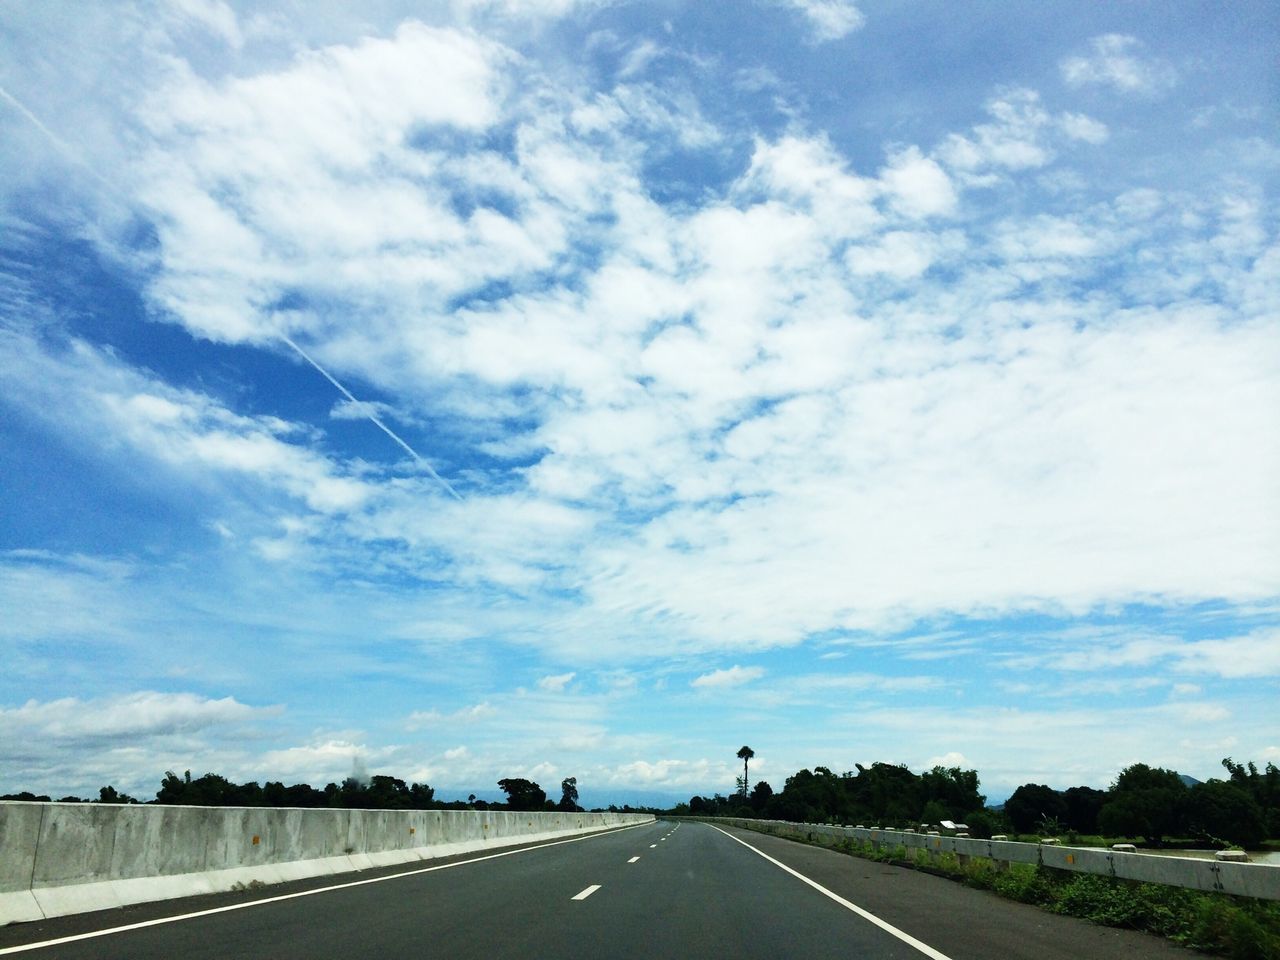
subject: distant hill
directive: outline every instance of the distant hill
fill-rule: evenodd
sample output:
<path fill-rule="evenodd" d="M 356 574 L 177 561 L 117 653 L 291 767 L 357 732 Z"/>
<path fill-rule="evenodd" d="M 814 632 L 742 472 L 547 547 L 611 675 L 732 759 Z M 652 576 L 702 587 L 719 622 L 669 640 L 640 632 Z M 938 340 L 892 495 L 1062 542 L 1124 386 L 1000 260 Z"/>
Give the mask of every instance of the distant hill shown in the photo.
<path fill-rule="evenodd" d="M 1202 781 L 1185 774 L 1178 774 L 1181 781 L 1189 788 L 1202 783 Z"/>

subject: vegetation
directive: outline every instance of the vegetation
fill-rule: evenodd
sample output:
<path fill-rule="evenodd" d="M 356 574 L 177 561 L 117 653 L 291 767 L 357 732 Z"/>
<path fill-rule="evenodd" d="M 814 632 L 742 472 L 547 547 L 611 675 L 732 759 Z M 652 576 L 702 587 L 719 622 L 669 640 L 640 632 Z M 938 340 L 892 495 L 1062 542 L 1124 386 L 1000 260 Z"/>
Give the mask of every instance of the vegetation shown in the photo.
<path fill-rule="evenodd" d="M 562 781 L 562 797 L 556 808 L 563 812 L 579 812 L 583 809 L 578 805 L 578 794 L 576 777 L 569 777 Z"/>
<path fill-rule="evenodd" d="M 1242 960 L 1275 960 L 1280 957 L 1280 904 L 1148 883 L 1054 870 L 1025 864 L 1011 864 L 1007 870 L 998 870 L 991 861 L 975 857 L 963 865 L 954 854 L 931 855 L 920 849 L 910 858 L 905 847 L 877 850 L 869 843 L 843 839 L 834 845 L 839 851 L 859 857 L 904 866 L 951 878 L 1004 897 L 1103 925 L 1149 932 L 1199 950 Z"/>
<path fill-rule="evenodd" d="M 744 744 L 737 753 L 736 756 L 743 761 L 744 772 L 741 781 L 741 786 L 740 793 L 745 796 L 749 793 L 749 772 L 748 768 L 749 760 L 754 757 L 755 753 L 751 747 Z"/>
<path fill-rule="evenodd" d="M 578 811 L 577 778 L 569 777 L 562 782 L 562 795 L 559 804 L 551 803 L 538 783 L 518 778 L 503 779 L 497 784 L 508 796 L 507 804 L 491 803 L 471 797 L 466 801 L 443 802 L 436 800 L 434 789 L 425 783 L 409 783 L 392 776 L 376 775 L 363 779 L 348 777 L 340 784 L 331 782 L 321 790 L 304 783 L 287 786 L 280 781 L 236 783 L 213 772 L 194 779 L 188 770 L 181 776 L 168 770 L 152 803 L 169 805 L 381 809 L 504 809 L 526 811 Z M 83 802 L 133 804 L 140 802 L 108 785 L 101 788 L 97 801 L 68 795 L 57 802 Z M 51 796 L 23 792 L 0 796 L 0 800 L 51 802 Z"/>
<path fill-rule="evenodd" d="M 977 772 L 938 766 L 918 776 L 902 765 L 877 763 L 837 775 L 825 766 L 802 770 L 787 779 L 781 792 L 776 793 L 766 781 L 759 781 L 749 795 L 695 797 L 672 812 L 694 815 L 760 817 L 798 822 L 881 823 L 913 824 L 944 819 L 982 821 L 985 799 L 978 791 L 979 782 Z"/>
<path fill-rule="evenodd" d="M 1138 763 L 1125 769 L 1107 792 L 1080 786 L 1061 792 L 1039 783 L 1020 786 L 1004 805 L 1004 814 L 1012 830 L 1019 833 L 1063 832 L 1075 835 L 1103 835 L 1141 839 L 1151 846 L 1160 846 L 1170 838 L 1211 846 L 1259 847 L 1267 838 L 1280 838 L 1280 769 L 1270 763 L 1261 773 L 1253 762 L 1243 766 L 1228 758 L 1222 760 L 1230 778 L 1189 785 L 1175 772 Z M 1060 829 L 1045 830 L 1052 825 Z"/>
<path fill-rule="evenodd" d="M 787 779 L 781 793 L 762 780 L 748 793 L 694 797 L 670 811 L 674 814 L 747 817 L 791 821 L 912 827 L 949 820 L 968 824 L 970 835 L 987 838 L 997 833 L 1040 836 L 1062 836 L 1074 843 L 1081 838 L 1139 840 L 1150 846 L 1162 846 L 1174 839 L 1181 845 L 1257 848 L 1269 839 L 1280 840 L 1280 770 L 1272 763 L 1260 772 L 1254 763 L 1240 764 L 1227 757 L 1222 763 L 1230 777 L 1190 785 L 1176 772 L 1139 763 L 1124 769 L 1107 791 L 1082 785 L 1059 791 L 1045 784 L 1029 783 L 1019 786 L 1000 809 L 986 807 L 976 771 L 938 766 L 918 775 L 903 765 L 877 763 L 838 775 L 825 767 L 801 770 Z"/>

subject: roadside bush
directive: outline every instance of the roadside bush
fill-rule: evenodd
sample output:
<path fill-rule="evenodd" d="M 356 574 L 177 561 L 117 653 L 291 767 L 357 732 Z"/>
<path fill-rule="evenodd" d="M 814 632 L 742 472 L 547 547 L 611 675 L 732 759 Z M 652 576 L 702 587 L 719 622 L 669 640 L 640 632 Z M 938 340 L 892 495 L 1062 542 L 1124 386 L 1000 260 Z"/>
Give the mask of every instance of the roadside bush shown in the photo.
<path fill-rule="evenodd" d="M 1179 888 L 1148 884 L 1139 884 L 1092 875 L 1077 875 L 1060 885 L 1052 910 L 1056 912 L 1089 920 L 1102 925 L 1149 931 L 1167 937 L 1175 937 L 1187 931 L 1189 917 L 1194 916 L 1196 894 Z"/>
<path fill-rule="evenodd" d="M 1039 905 L 1049 904 L 1054 897 L 1053 883 L 1047 870 L 1020 864 L 1013 864 L 1008 871 L 998 874 L 995 879 L 993 888 L 1000 896 L 1020 902 Z"/>

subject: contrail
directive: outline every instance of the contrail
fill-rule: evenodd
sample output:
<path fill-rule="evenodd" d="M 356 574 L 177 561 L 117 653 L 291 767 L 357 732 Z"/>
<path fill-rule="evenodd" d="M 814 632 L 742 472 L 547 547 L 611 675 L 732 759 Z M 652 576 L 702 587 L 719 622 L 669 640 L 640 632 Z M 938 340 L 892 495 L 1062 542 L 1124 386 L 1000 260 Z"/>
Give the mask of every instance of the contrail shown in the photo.
<path fill-rule="evenodd" d="M 444 478 L 440 476 L 427 460 L 421 456 L 405 441 L 392 430 L 374 414 L 366 413 L 367 418 L 384 432 L 419 464 L 451 495 L 458 500 L 464 499 Z M 355 404 L 360 404 L 356 397 L 341 383 L 304 350 L 285 334 L 279 334 L 280 338 L 327 380 L 351 402 Z"/>
<path fill-rule="evenodd" d="M 0 97 L 11 105 L 45 135 L 48 140 L 52 143 L 65 158 L 82 167 L 99 181 L 114 191 L 118 190 L 117 186 L 105 178 L 74 149 L 51 130 L 33 113 L 23 104 L 0 86 Z"/>
<path fill-rule="evenodd" d="M 0 97 L 11 105 L 47 137 L 50 142 L 68 159 L 86 169 L 97 179 L 116 192 L 117 187 L 101 175 L 70 146 L 45 125 L 42 121 L 23 104 L 0 86 Z M 464 499 L 425 459 L 375 415 L 369 412 L 366 417 L 385 433 L 430 474 L 450 495 L 459 500 Z M 360 403 L 351 392 L 305 351 L 286 335 L 280 334 L 281 339 L 335 387 L 352 403 Z"/>

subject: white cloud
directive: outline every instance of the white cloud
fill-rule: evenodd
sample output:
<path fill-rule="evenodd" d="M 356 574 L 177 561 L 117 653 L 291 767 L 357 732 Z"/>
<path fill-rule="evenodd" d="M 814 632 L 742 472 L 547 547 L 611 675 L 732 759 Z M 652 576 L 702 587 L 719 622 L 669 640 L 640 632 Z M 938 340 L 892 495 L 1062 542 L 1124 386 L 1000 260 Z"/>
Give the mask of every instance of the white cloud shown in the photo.
<path fill-rule="evenodd" d="M 280 712 L 278 708 L 253 708 L 230 697 L 214 700 L 189 693 L 141 692 L 88 701 L 71 698 L 42 702 L 30 700 L 18 708 L 0 708 L 0 730 L 10 742 L 35 738 L 60 741 L 91 741 L 99 739 L 136 739 L 197 731 L 216 726 L 241 723 Z"/>
<path fill-rule="evenodd" d="M 766 673 L 762 667 L 742 667 L 738 665 L 725 669 L 719 669 L 695 678 L 690 684 L 693 688 L 708 689 L 720 689 L 740 686 L 761 678 Z"/>
<path fill-rule="evenodd" d="M 360 420 L 372 417 L 382 418 L 393 412 L 388 405 L 373 401 L 352 401 L 344 399 L 336 402 L 329 414 L 332 419 L 339 420 Z"/>
<path fill-rule="evenodd" d="M 1043 106 L 1037 92 L 1023 88 L 1012 88 L 989 100 L 985 107 L 993 122 L 976 124 L 968 134 L 951 134 L 944 141 L 938 152 L 939 158 L 951 167 L 972 177 L 986 170 L 1016 171 L 1043 167 L 1052 160 L 1053 153 L 1044 142 L 1046 131 L 1053 126 L 1053 118 Z M 1078 115 L 1064 115 L 1058 125 L 1074 139 L 1087 139 L 1098 134 L 1097 125 Z M 988 185 L 988 181 L 978 180 L 979 184 Z"/>
<path fill-rule="evenodd" d="M 460 725 L 464 726 L 492 718 L 499 713 L 487 700 L 458 710 L 448 714 L 444 714 L 437 710 L 415 711 L 406 719 L 406 729 L 412 731 L 427 727 L 443 725 Z"/>
<path fill-rule="evenodd" d="M 1151 95 L 1164 92 L 1176 84 L 1177 76 L 1172 66 L 1160 60 L 1141 56 L 1143 44 L 1132 36 L 1116 34 L 1104 34 L 1090 40 L 1091 54 L 1083 56 L 1077 55 L 1063 59 L 1059 65 L 1062 77 L 1069 86 L 1077 87 L 1086 85 L 1107 86 L 1124 93 Z"/>
<path fill-rule="evenodd" d="M 463 784 L 530 769 L 590 766 L 599 778 L 697 784 L 735 771 L 618 730 L 625 690 L 606 690 L 591 672 L 623 665 L 645 697 L 684 687 L 687 663 L 728 662 L 818 638 L 856 637 L 848 655 L 947 661 L 947 679 L 859 665 L 858 672 L 798 677 L 773 666 L 714 670 L 692 680 L 695 689 L 737 686 L 744 705 L 760 712 L 856 699 L 907 710 L 920 699 L 976 697 L 959 676 L 999 643 L 983 634 L 898 638 L 917 621 L 1046 614 L 1064 619 L 1146 603 L 1175 611 L 1208 600 L 1239 608 L 1276 596 L 1279 263 L 1270 198 L 1241 163 L 1233 180 L 1186 193 L 1127 156 L 1102 122 L 1009 87 L 932 146 L 894 141 L 881 168 L 856 169 L 906 126 L 865 137 L 852 107 L 837 125 L 795 105 L 804 97 L 796 77 L 682 59 L 684 37 L 618 39 L 622 75 L 593 86 L 596 73 L 552 58 L 526 22 L 493 26 L 505 18 L 572 15 L 570 0 L 470 4 L 470 28 L 336 21 L 274 34 L 274 58 L 257 56 L 270 27 L 215 0 L 166 7 L 165 67 L 140 70 L 150 91 L 142 117 L 130 114 L 128 140 L 100 153 L 156 233 L 144 267 L 132 247 L 116 252 L 145 275 L 152 314 L 196 336 L 239 345 L 192 352 L 182 383 L 213 376 L 207 357 L 260 348 L 262 365 L 292 363 L 278 335 L 294 334 L 342 377 L 384 400 L 332 406 L 332 420 L 395 414 L 451 458 L 435 465 L 466 491 L 465 502 L 448 502 L 394 450 L 343 442 L 358 427 L 261 414 L 275 405 L 267 375 L 255 385 L 180 390 L 119 355 L 60 334 L 41 298 L 3 277 L 6 328 L 0 336 L 5 405 L 133 494 L 156 492 L 220 535 L 204 555 L 51 571 L 29 558 L 0 569 L 6 606 L 27 612 L 0 628 L 22 677 L 38 677 L 41 639 L 88 637 L 118 649 L 179 617 L 236 683 L 249 683 L 232 652 L 261 642 L 264 630 L 305 637 L 344 677 L 425 674 L 424 657 L 451 665 L 452 678 L 387 706 L 397 729 L 297 735 L 273 758 L 307 776 L 342 777 L 352 753 L 414 729 L 439 742 L 384 755 Z M 1088 683 L 1091 691 L 1210 703 L 1223 684 L 1276 672 L 1267 633 L 1190 641 L 1177 632 L 1048 643 L 1021 666 Z M 741 124 L 703 85 L 736 75 L 781 122 Z M 997 750 L 912 729 L 908 757 L 1001 762 Z M 575 671 L 541 679 L 520 695 L 485 684 L 499 655 Z M 1102 54 L 1143 64 L 1133 43 L 1095 44 L 1095 63 L 1070 82 L 1109 89 L 1129 83 Z M 847 34 L 861 20 L 853 4 L 796 5 L 820 33 Z M 1216 727 L 1195 743 L 1221 742 L 1231 721 L 1203 706 L 1158 714 L 1165 727 Z M 1051 702 L 1044 676 L 1013 674 L 1002 690 Z M 252 641 L 199 619 L 228 611 Z M 222 757 L 203 742 L 165 756 Z M 1087 718 L 1065 715 L 1065 726 L 1086 743 Z"/>
<path fill-rule="evenodd" d="M 218 36 L 231 47 L 238 49 L 243 46 L 244 40 L 235 12 L 222 0 L 167 0 L 168 11 L 177 19 L 199 26 Z"/>
<path fill-rule="evenodd" d="M 1280 677 L 1280 629 L 1264 629 L 1244 636 L 1210 640 L 1201 640 L 1185 645 L 1176 651 L 1177 658 L 1176 669 L 1183 672 L 1227 678 L 1249 678 Z"/>
<path fill-rule="evenodd" d="M 814 40 L 818 42 L 838 40 L 859 29 L 866 20 L 852 0 L 773 0 L 773 2 L 789 7 L 804 15 L 808 20 Z"/>
<path fill-rule="evenodd" d="M 957 206 L 957 195 L 948 175 L 936 161 L 922 155 L 917 147 L 908 147 L 892 157 L 880 174 L 880 179 L 895 208 L 906 216 L 916 218 L 951 214 Z"/>
<path fill-rule="evenodd" d="M 563 692 L 576 676 L 576 672 L 568 672 L 563 674 L 542 676 L 537 682 L 538 688 L 546 691 L 555 692 Z"/>
<path fill-rule="evenodd" d="M 258 763 L 258 768 L 273 779 L 310 783 L 315 786 L 323 786 L 327 781 L 337 782 L 349 776 L 380 772 L 377 766 L 396 754 L 396 746 L 375 747 L 343 738 L 316 739 L 311 743 L 263 752 Z"/>
<path fill-rule="evenodd" d="M 1105 143 L 1109 136 L 1109 131 L 1106 125 L 1083 114 L 1065 113 L 1058 118 L 1058 124 L 1066 135 L 1072 139 L 1086 142 L 1095 145 Z"/>
<path fill-rule="evenodd" d="M 862 246 L 850 246 L 845 253 L 845 259 L 851 272 L 858 275 L 882 274 L 900 280 L 909 280 L 919 277 L 941 256 L 964 245 L 963 236 L 957 233 L 939 234 L 904 231 L 889 231 L 877 237 L 875 243 Z"/>
<path fill-rule="evenodd" d="M 0 339 L 0 351 L 13 366 L 7 380 L 30 415 L 53 420 L 72 433 L 110 438 L 111 446 L 126 446 L 130 452 L 178 473 L 249 476 L 323 513 L 346 511 L 361 505 L 372 492 L 366 483 L 305 445 L 305 432 L 276 418 L 242 416 L 199 393 L 176 389 L 122 365 L 118 359 L 83 342 L 73 342 L 61 356 L 46 351 L 28 337 L 11 334 Z"/>

